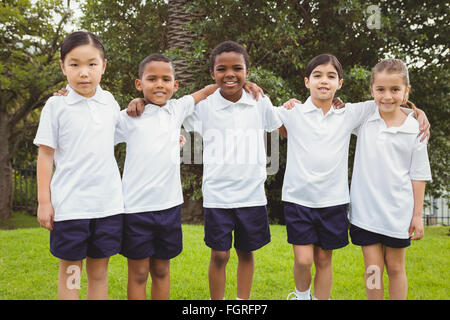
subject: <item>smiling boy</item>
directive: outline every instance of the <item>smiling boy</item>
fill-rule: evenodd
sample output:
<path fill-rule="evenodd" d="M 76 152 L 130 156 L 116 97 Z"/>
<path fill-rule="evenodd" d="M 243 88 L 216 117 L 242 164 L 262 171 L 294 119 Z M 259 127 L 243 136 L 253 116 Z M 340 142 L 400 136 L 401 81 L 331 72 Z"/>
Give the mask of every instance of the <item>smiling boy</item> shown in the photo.
<path fill-rule="evenodd" d="M 181 207 L 183 200 L 180 173 L 180 148 L 179 141 L 181 126 L 185 118 L 193 113 L 195 104 L 215 91 L 217 85 L 210 85 L 190 95 L 177 99 L 170 99 L 178 89 L 178 85 L 171 60 L 160 54 L 153 54 L 144 59 L 139 66 L 139 78 L 135 82 L 136 89 L 143 93 L 146 105 L 141 117 L 130 118 L 124 109 L 121 113 L 119 126 L 116 131 L 116 143 L 127 142 L 125 164 L 122 180 L 125 210 L 123 243 L 121 254 L 128 258 L 128 299 L 145 299 L 148 273 L 152 276 L 152 286 L 151 293 L 152 299 L 168 299 L 170 284 L 170 260 L 178 255 L 182 250 Z"/>
<path fill-rule="evenodd" d="M 210 61 L 210 74 L 219 87 L 213 94 L 199 103 L 194 112 L 183 124 L 186 130 L 199 132 L 203 138 L 203 181 L 202 185 L 205 226 L 205 244 L 212 249 L 209 270 L 209 283 L 211 299 L 224 299 L 226 276 L 225 268 L 229 259 L 234 234 L 234 245 L 238 257 L 237 278 L 237 299 L 249 299 L 253 279 L 254 263 L 253 252 L 270 242 L 270 233 L 266 206 L 267 202 L 264 185 L 267 176 L 266 169 L 266 154 L 264 140 L 264 131 L 273 131 L 282 125 L 274 112 L 269 98 L 265 97 L 256 100 L 242 88 L 249 73 L 249 59 L 246 49 L 231 40 L 220 44 L 212 51 Z"/>

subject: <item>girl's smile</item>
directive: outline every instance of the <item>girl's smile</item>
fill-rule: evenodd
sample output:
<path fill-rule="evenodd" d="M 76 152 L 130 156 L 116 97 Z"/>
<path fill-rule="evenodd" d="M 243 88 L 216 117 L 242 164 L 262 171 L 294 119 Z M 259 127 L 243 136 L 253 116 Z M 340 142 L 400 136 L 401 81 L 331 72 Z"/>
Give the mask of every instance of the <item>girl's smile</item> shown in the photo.
<path fill-rule="evenodd" d="M 310 89 L 310 94 L 313 102 L 316 106 L 321 108 L 323 107 L 326 109 L 330 107 L 336 91 L 341 88 L 343 81 L 341 78 L 339 81 L 339 76 L 337 71 L 335 67 L 330 63 L 319 65 L 315 68 L 314 68 L 309 77 L 305 77 L 305 86 Z"/>
<path fill-rule="evenodd" d="M 384 72 L 377 73 L 374 79 L 371 89 L 371 93 L 374 98 L 375 102 L 380 109 L 380 111 L 385 113 L 394 111 L 402 105 L 406 101 L 409 92 L 409 88 L 405 84 L 402 75 L 398 73 L 390 73 L 383 71 Z"/>

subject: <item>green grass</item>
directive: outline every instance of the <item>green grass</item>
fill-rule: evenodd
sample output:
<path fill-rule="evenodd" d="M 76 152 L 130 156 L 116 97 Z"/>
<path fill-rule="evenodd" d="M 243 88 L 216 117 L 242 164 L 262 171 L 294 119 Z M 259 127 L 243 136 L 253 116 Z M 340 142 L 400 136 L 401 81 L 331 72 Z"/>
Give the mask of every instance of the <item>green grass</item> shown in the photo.
<path fill-rule="evenodd" d="M 57 299 L 58 260 L 49 253 L 49 231 L 38 227 L 34 217 L 30 217 L 25 214 L 14 214 L 15 223 L 0 223 L 0 229 L 6 229 L 18 224 L 23 228 L 12 230 L 0 230 L 0 300 L 20 299 Z M 450 258 L 449 254 L 450 240 L 448 227 L 426 227 L 424 239 L 414 242 L 407 250 L 408 299 L 450 299 Z M 293 290 L 294 284 L 292 272 L 293 258 L 292 247 L 286 241 L 286 230 L 284 226 L 271 225 L 272 240 L 270 244 L 255 252 L 255 271 L 251 299 L 284 300 L 289 292 Z M 184 251 L 171 262 L 171 299 L 209 299 L 208 279 L 207 274 L 209 263 L 210 251 L 203 242 L 203 226 L 195 225 L 183 225 Z M 331 299 L 338 300 L 366 299 L 363 278 L 364 267 L 361 248 L 351 244 L 333 253 L 333 284 Z M 109 299 L 126 299 L 127 273 L 126 259 L 119 254 L 110 258 L 109 273 Z M 225 295 L 226 299 L 236 299 L 236 273 L 237 257 L 233 251 L 227 269 L 227 285 Z M 85 272 L 82 273 L 80 296 L 85 299 L 87 285 Z M 150 297 L 150 289 L 148 284 L 148 297 Z M 385 287 L 387 299 L 387 285 Z"/>

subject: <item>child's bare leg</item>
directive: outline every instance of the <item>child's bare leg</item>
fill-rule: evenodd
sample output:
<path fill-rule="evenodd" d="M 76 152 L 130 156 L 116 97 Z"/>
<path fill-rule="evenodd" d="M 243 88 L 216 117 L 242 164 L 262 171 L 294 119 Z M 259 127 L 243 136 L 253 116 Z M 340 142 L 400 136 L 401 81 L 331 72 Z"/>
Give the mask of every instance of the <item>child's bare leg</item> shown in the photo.
<path fill-rule="evenodd" d="M 76 261 L 71 261 L 60 259 L 59 269 L 58 284 L 58 300 L 79 300 L 79 289 L 81 277 L 82 265 L 82 260 Z"/>
<path fill-rule="evenodd" d="M 150 258 L 150 273 L 152 278 L 151 291 L 151 296 L 152 300 L 169 300 L 170 284 L 170 260 L 166 260 L 154 258 Z"/>
<path fill-rule="evenodd" d="M 211 254 L 209 270 L 209 282 L 210 296 L 212 300 L 222 300 L 224 297 L 226 277 L 226 266 L 230 256 L 230 251 L 219 251 L 211 249 Z"/>
<path fill-rule="evenodd" d="M 314 282 L 314 295 L 316 299 L 323 300 L 329 300 L 330 296 L 332 284 L 332 250 L 325 250 L 319 247 L 314 246 L 314 260 L 316 271 Z"/>
<path fill-rule="evenodd" d="M 250 297 L 251 288 L 252 284 L 254 269 L 254 259 L 253 252 L 247 252 L 236 249 L 237 257 L 238 255 L 237 278 L 237 298 L 248 300 Z"/>
<path fill-rule="evenodd" d="M 293 245 L 294 257 L 294 265 L 293 269 L 295 285 L 297 290 L 303 292 L 309 289 L 311 284 L 311 267 L 314 260 L 314 247 L 311 243 L 310 245 Z"/>
<path fill-rule="evenodd" d="M 369 300 L 384 300 L 384 286 L 383 282 L 384 262 L 384 256 L 383 247 L 381 243 L 366 246 L 362 246 L 365 268 L 365 274 L 364 278 L 367 296 Z"/>
<path fill-rule="evenodd" d="M 406 248 L 395 248 L 385 247 L 385 258 L 386 268 L 389 280 L 389 294 L 391 300 L 405 300 L 407 296 L 407 279 L 405 267 L 405 258 Z"/>
<path fill-rule="evenodd" d="M 89 300 L 106 300 L 108 297 L 108 269 L 109 257 L 105 258 L 94 258 L 86 257 L 86 271 L 88 279 L 87 298 Z"/>
<path fill-rule="evenodd" d="M 128 259 L 128 275 L 127 296 L 129 300 L 146 300 L 146 286 L 150 269 L 149 258 L 148 258 L 138 260 Z"/>

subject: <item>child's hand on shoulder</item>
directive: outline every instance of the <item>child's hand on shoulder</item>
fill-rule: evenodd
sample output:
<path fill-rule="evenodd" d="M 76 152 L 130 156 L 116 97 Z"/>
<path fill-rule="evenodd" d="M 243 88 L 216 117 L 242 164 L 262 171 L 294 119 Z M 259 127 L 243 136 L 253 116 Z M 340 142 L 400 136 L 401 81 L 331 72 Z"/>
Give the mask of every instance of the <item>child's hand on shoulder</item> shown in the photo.
<path fill-rule="evenodd" d="M 290 99 L 283 104 L 283 107 L 288 110 L 289 110 L 293 109 L 296 103 L 301 104 L 302 104 L 302 102 L 294 98 L 292 99 Z"/>
<path fill-rule="evenodd" d="M 335 98 L 334 98 L 332 102 L 332 106 L 336 109 L 340 109 L 345 107 L 345 103 L 338 97 L 337 97 Z"/>
<path fill-rule="evenodd" d="M 187 141 L 185 137 L 182 135 L 180 135 L 180 141 L 179 139 L 180 147 L 181 148 L 182 148 L 186 142 Z"/>
<path fill-rule="evenodd" d="M 66 88 L 63 88 L 59 90 L 58 91 L 53 93 L 53 96 L 67 96 L 69 92 Z"/>
<path fill-rule="evenodd" d="M 129 116 L 133 117 L 137 117 L 141 115 L 143 112 L 145 108 L 145 103 L 143 99 L 141 98 L 135 98 L 129 103 L 127 108 L 126 111 L 128 115 Z"/>
<path fill-rule="evenodd" d="M 243 87 L 244 90 L 248 93 L 252 94 L 255 100 L 258 100 L 259 96 L 260 93 L 262 97 L 264 97 L 264 93 L 262 89 L 257 85 L 255 83 L 249 82 L 246 81 Z"/>

